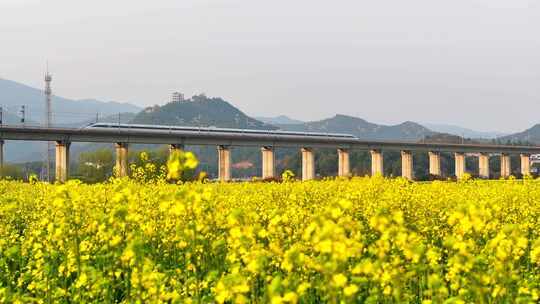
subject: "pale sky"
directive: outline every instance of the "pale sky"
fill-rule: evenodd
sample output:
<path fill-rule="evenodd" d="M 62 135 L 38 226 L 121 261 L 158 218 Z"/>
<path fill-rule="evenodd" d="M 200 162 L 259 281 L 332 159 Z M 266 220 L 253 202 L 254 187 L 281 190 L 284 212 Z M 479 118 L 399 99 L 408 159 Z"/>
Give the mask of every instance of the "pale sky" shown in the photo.
<path fill-rule="evenodd" d="M 540 122 L 540 0 L 356 0 L 352 1 L 286 0 L 158 0 L 154 1 L 124 0 L 75 1 L 71 0 L 0 0 L 0 77 L 41 88 L 46 59 L 53 74 L 53 90 L 56 95 L 74 98 L 92 98 L 130 102 L 141 106 L 165 103 L 173 90 L 180 90 L 189 96 L 201 92 L 226 99 L 250 115 L 257 116 L 287 115 L 301 120 L 318 120 L 339 113 L 361 117 L 372 122 L 393 124 L 408 120 L 420 122 L 447 123 L 483 130 L 518 131 Z"/>

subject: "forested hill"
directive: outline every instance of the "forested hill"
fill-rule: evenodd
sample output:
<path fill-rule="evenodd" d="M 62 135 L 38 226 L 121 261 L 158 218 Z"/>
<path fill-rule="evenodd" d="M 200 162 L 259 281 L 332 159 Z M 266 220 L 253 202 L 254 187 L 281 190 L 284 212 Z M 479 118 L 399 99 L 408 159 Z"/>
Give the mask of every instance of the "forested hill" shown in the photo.
<path fill-rule="evenodd" d="M 185 101 L 169 103 L 162 106 L 157 106 L 149 107 L 138 114 L 132 119 L 131 123 L 144 124 L 175 125 L 204 126 L 203 127 L 213 126 L 224 128 L 263 129 L 267 129 L 272 130 L 277 129 L 275 126 L 261 122 L 248 116 L 228 102 L 220 98 L 210 98 L 203 95 L 197 95 Z"/>
<path fill-rule="evenodd" d="M 478 144 L 495 143 L 494 139 L 477 139 L 467 138 L 456 135 L 444 133 L 438 133 L 427 136 L 423 139 L 418 142 L 425 143 L 441 143 L 462 144 Z"/>
<path fill-rule="evenodd" d="M 278 124 L 301 124 L 305 122 L 299 120 L 293 119 L 285 115 L 279 115 L 274 117 L 260 116 L 256 116 L 255 118 L 263 122 L 275 125 Z"/>
<path fill-rule="evenodd" d="M 498 138 L 499 143 L 503 143 L 536 144 L 540 144 L 540 124 L 537 124 L 532 127 L 522 132 L 521 132 Z"/>
<path fill-rule="evenodd" d="M 346 133 L 352 134 L 363 139 L 400 140 L 417 140 L 435 133 L 419 124 L 412 122 L 406 122 L 396 125 L 386 126 L 388 125 L 380 125 L 372 123 L 360 118 L 338 114 L 331 118 L 318 121 L 309 122 L 298 124 L 280 124 L 277 126 L 284 130 L 295 131 L 321 132 Z"/>

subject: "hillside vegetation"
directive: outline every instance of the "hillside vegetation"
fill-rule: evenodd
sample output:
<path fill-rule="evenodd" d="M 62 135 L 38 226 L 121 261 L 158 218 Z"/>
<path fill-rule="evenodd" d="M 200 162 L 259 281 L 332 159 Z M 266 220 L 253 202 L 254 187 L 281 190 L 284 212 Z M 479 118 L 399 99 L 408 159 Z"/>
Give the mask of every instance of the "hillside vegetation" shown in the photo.
<path fill-rule="evenodd" d="M 532 127 L 522 132 L 517 133 L 505 136 L 502 137 L 498 139 L 500 142 L 519 143 L 529 143 L 540 144 L 540 124 L 537 124 Z"/>
<path fill-rule="evenodd" d="M 343 133 L 352 134 L 363 139 L 410 140 L 417 140 L 435 133 L 415 122 L 406 122 L 392 126 L 380 125 L 372 123 L 360 118 L 344 115 L 335 115 L 334 117 L 322 120 L 297 124 L 277 124 L 282 129 L 292 131 L 324 132 Z"/>
<path fill-rule="evenodd" d="M 132 123 L 143 124 L 173 125 L 188 126 L 197 126 L 206 127 L 210 126 L 226 128 L 257 129 L 277 129 L 274 126 L 261 122 L 246 115 L 241 111 L 233 106 L 229 103 L 220 98 L 209 98 L 203 95 L 197 95 L 183 102 L 168 103 L 162 106 L 148 107 L 137 115 L 131 120 Z"/>

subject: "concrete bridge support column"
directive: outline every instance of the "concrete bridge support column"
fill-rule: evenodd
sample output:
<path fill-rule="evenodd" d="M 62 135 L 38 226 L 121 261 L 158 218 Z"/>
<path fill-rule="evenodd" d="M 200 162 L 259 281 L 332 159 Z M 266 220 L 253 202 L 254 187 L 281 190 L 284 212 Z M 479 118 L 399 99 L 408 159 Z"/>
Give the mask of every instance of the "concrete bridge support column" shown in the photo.
<path fill-rule="evenodd" d="M 338 154 L 338 176 L 342 177 L 346 177 L 349 176 L 350 172 L 350 163 L 349 150 L 341 148 L 337 150 Z"/>
<path fill-rule="evenodd" d="M 528 154 L 520 154 L 521 169 L 521 173 L 523 176 L 530 175 L 530 155 Z"/>
<path fill-rule="evenodd" d="M 442 176 L 441 167 L 441 158 L 440 153 L 441 152 L 431 151 L 427 154 L 429 154 L 429 174 L 433 176 L 440 177 Z"/>
<path fill-rule="evenodd" d="M 62 183 L 67 181 L 69 177 L 69 152 L 70 142 L 58 141 L 56 143 L 55 155 L 56 165 L 55 176 L 56 182 L 62 182 Z"/>
<path fill-rule="evenodd" d="M 372 176 L 374 176 L 378 174 L 380 175 L 384 175 L 383 159 L 383 155 L 381 150 L 372 150 L 370 151 L 371 155 L 371 158 Z"/>
<path fill-rule="evenodd" d="M 309 148 L 303 148 L 301 149 L 302 157 L 302 179 L 303 181 L 310 180 L 315 178 L 315 159 L 313 149 Z"/>
<path fill-rule="evenodd" d="M 128 143 L 117 143 L 115 144 L 116 156 L 116 160 L 115 173 L 117 177 L 123 177 L 128 176 L 129 169 L 128 166 Z"/>
<path fill-rule="evenodd" d="M 510 176 L 511 174 L 511 164 L 510 157 L 508 154 L 504 153 L 502 153 L 500 158 L 501 168 L 501 177 L 506 178 Z"/>
<path fill-rule="evenodd" d="M 262 159 L 262 177 L 263 179 L 274 178 L 275 176 L 275 156 L 273 147 L 263 147 L 262 149 L 261 147 Z"/>
<path fill-rule="evenodd" d="M 230 147 L 221 145 L 219 146 L 218 147 L 218 175 L 219 181 L 223 182 L 227 182 L 231 180 L 231 162 Z"/>
<path fill-rule="evenodd" d="M 0 140 L 0 178 L 3 178 L 4 176 L 4 141 L 2 140 Z"/>
<path fill-rule="evenodd" d="M 459 179 L 463 178 L 463 177 L 466 172 L 466 166 L 465 157 L 465 153 L 457 152 L 455 154 L 455 176 Z"/>
<path fill-rule="evenodd" d="M 413 156 L 411 152 L 412 151 L 401 151 L 401 157 L 402 173 L 402 177 L 407 178 L 405 179 L 413 180 L 414 176 L 413 165 Z"/>
<path fill-rule="evenodd" d="M 170 153 L 183 151 L 184 149 L 184 145 L 182 144 L 170 144 L 169 147 L 169 151 Z"/>
<path fill-rule="evenodd" d="M 489 179 L 490 175 L 489 158 L 489 154 L 487 153 L 480 153 L 478 157 L 479 163 L 479 177 L 482 178 Z"/>

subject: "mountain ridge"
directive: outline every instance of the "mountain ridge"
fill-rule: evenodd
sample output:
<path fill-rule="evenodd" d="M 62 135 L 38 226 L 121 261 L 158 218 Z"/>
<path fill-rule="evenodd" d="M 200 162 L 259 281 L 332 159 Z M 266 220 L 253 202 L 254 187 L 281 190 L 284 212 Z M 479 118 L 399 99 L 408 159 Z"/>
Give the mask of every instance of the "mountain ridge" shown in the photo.
<path fill-rule="evenodd" d="M 507 143 L 507 142 L 511 143 L 540 144 L 540 123 L 532 126 L 532 127 L 521 132 L 519 132 L 497 138 L 498 141 L 502 143 Z"/>
<path fill-rule="evenodd" d="M 182 102 L 171 102 L 161 106 L 157 105 L 146 108 L 135 116 L 130 122 L 138 124 L 178 125 L 188 125 L 206 127 L 237 128 L 246 129 L 264 129 L 273 130 L 278 129 L 274 126 L 260 121 L 250 117 L 230 103 L 218 97 L 208 97 L 202 94 L 193 96 L 193 97 Z"/>
<path fill-rule="evenodd" d="M 505 132 L 487 131 L 479 131 L 455 125 L 449 124 L 424 123 L 423 123 L 421 124 L 433 131 L 443 133 L 460 136 L 468 138 L 489 139 L 493 139 L 504 136 L 509 135 Z"/>
<path fill-rule="evenodd" d="M 336 114 L 333 117 L 317 121 L 313 121 L 300 124 L 289 124 L 277 125 L 280 129 L 288 131 L 317 132 L 349 133 L 363 139 L 372 139 L 389 140 L 393 139 L 406 140 L 418 140 L 426 136 L 432 135 L 434 132 L 415 122 L 410 121 L 406 121 L 396 125 L 381 125 L 370 122 L 362 118 L 341 114 Z"/>
<path fill-rule="evenodd" d="M 113 101 L 102 101 L 90 98 L 86 99 L 70 99 L 56 95 L 52 95 L 53 120 L 62 123 L 71 123 L 86 120 L 96 116 L 96 112 L 102 115 L 109 115 L 121 112 L 139 112 L 141 108 L 132 104 Z M 3 108 L 3 112 L 11 114 L 13 116 L 20 116 L 20 110 L 23 104 L 26 109 L 26 119 L 41 123 L 43 120 L 45 109 L 44 95 L 43 90 L 21 83 L 3 78 L 0 78 L 0 104 Z"/>
<path fill-rule="evenodd" d="M 268 124 L 299 124 L 304 123 L 304 121 L 293 119 L 285 115 L 279 115 L 273 117 L 255 116 L 254 118 Z"/>

